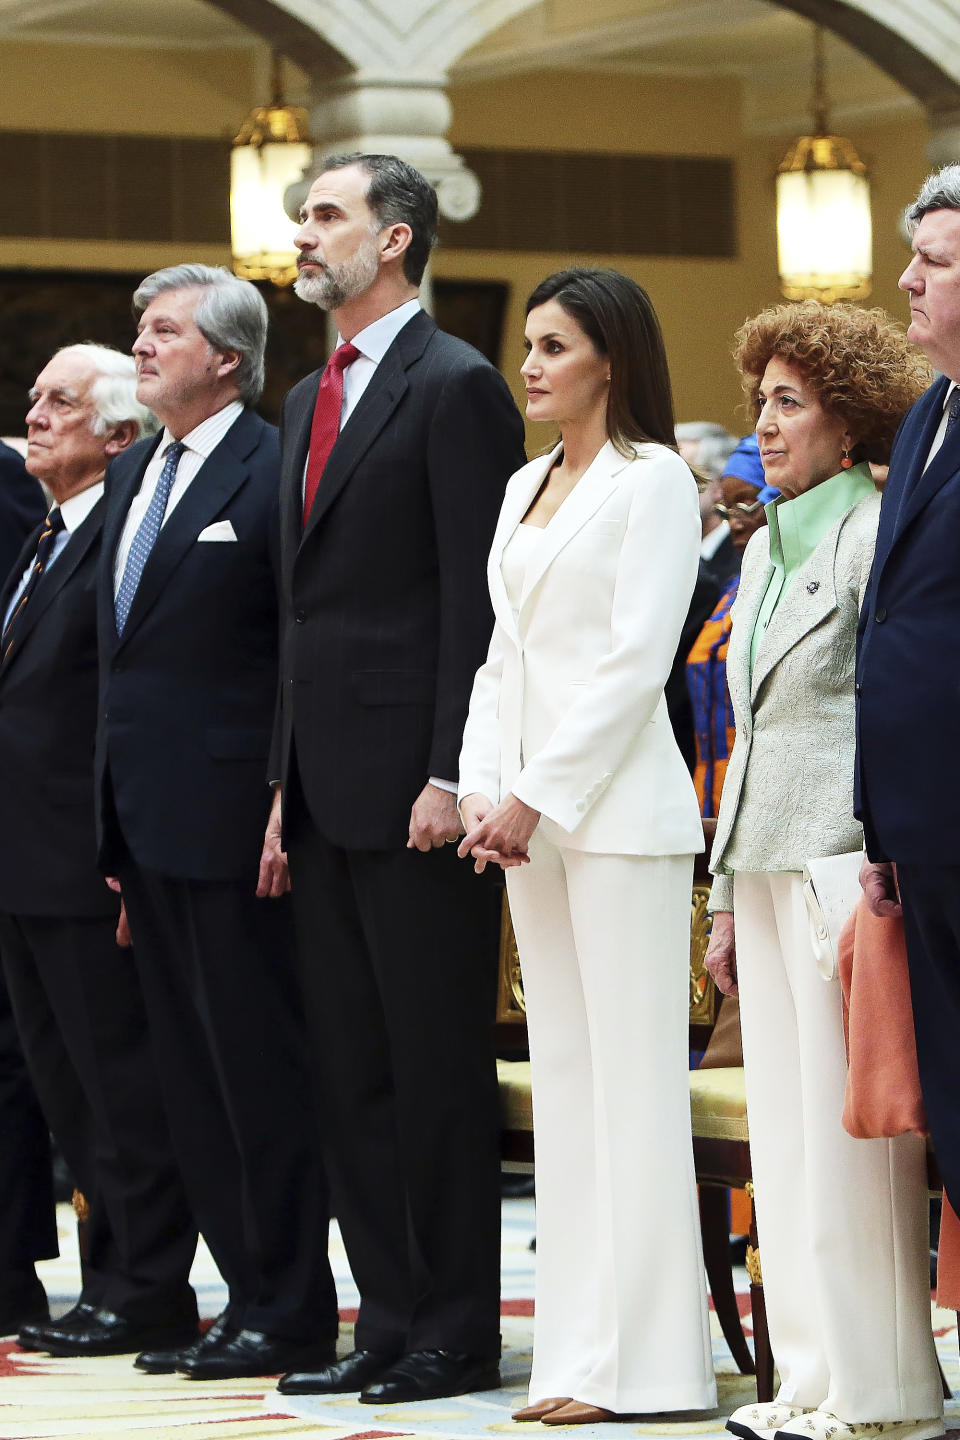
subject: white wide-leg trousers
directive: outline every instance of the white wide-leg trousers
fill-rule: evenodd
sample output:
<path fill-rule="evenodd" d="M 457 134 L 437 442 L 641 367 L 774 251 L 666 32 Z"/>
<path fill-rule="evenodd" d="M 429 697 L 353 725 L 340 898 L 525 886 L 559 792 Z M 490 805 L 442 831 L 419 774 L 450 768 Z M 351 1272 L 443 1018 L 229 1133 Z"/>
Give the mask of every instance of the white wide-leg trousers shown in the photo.
<path fill-rule="evenodd" d="M 942 1395 L 931 1330 L 928 1243 L 928 1210 L 923 1141 L 915 1136 L 867 1140 L 852 1139 L 841 1125 L 846 1073 L 839 981 L 825 982 L 817 972 L 799 873 L 741 874 L 734 879 L 734 910 L 746 1091 L 759 1244 L 771 1344 L 781 1379 L 778 1399 L 793 1406 L 824 1409 L 850 1423 L 934 1418 L 942 1412 Z"/>
<path fill-rule="evenodd" d="M 600 855 L 559 848 L 535 834 L 529 864 L 507 870 L 507 886 L 524 979 L 531 1056 L 537 1189 L 537 1267 L 534 1354 L 529 1401 L 564 1395 L 620 1413 L 713 1408 L 716 1398 L 692 1155 L 688 1071 L 688 976 L 692 858 Z"/>

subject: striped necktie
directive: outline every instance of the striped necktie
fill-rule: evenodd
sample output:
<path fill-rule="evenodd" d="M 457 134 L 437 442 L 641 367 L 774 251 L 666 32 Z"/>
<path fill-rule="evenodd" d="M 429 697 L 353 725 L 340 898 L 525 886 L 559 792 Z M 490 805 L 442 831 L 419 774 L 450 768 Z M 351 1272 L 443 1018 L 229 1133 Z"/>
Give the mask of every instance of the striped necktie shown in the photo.
<path fill-rule="evenodd" d="M 54 507 L 47 516 L 39 538 L 34 562 L 25 588 L 0 638 L 2 649 L 2 659 L 6 659 L 16 639 L 18 627 L 25 608 L 37 585 L 46 566 L 57 535 L 66 528 L 59 507 Z"/>
<path fill-rule="evenodd" d="M 115 621 L 118 635 L 122 635 L 144 568 L 159 534 L 169 498 L 176 476 L 179 460 L 186 447 L 180 442 L 172 442 L 167 448 L 163 467 L 152 497 L 133 539 L 115 599 Z"/>

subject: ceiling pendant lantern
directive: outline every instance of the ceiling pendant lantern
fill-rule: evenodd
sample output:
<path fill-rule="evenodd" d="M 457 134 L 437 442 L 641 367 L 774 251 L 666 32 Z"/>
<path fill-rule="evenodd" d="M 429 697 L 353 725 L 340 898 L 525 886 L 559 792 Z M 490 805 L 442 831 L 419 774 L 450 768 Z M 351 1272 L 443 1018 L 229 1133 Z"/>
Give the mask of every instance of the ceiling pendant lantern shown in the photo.
<path fill-rule="evenodd" d="M 274 55 L 272 66 L 272 104 L 251 110 L 234 140 L 231 156 L 231 229 L 234 273 L 249 280 L 267 280 L 278 286 L 288 285 L 296 278 L 296 253 L 293 242 L 294 226 L 284 209 L 283 200 L 287 186 L 300 179 L 311 160 L 312 148 L 306 125 L 306 110 L 286 105 L 282 98 L 279 57 Z"/>
<path fill-rule="evenodd" d="M 866 169 L 850 140 L 829 133 L 826 115 L 823 30 L 816 26 L 814 34 L 814 134 L 798 138 L 778 168 L 777 179 L 778 266 L 782 295 L 791 300 L 811 298 L 826 302 L 865 299 L 872 291 L 872 227 L 869 182 Z"/>

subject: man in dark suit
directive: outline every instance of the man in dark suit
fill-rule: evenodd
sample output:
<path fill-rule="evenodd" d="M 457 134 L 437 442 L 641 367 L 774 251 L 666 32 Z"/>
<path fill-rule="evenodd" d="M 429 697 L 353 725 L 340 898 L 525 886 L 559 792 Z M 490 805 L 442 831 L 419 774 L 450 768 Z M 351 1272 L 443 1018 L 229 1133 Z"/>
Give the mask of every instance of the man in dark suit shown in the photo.
<path fill-rule="evenodd" d="M 262 389 L 267 310 L 255 287 L 221 269 L 185 264 L 149 276 L 136 291 L 138 396 L 165 426 L 159 440 L 133 447 L 110 466 L 98 600 L 101 689 L 96 764 L 102 866 L 120 880 L 172 1133 L 195 1218 L 229 1287 L 229 1307 L 204 1339 L 180 1355 L 163 1352 L 140 1356 L 141 1369 L 180 1370 L 196 1379 L 272 1374 L 293 1364 L 324 1362 L 334 1354 L 338 1317 L 327 1253 L 328 1206 L 294 987 L 286 863 L 277 848 L 261 851 L 271 796 L 265 778 L 277 685 L 277 607 L 274 554 L 279 456 L 276 432 L 251 410 Z"/>
<path fill-rule="evenodd" d="M 904 914 L 921 1086 L 940 1171 L 954 1206 L 960 1204 L 960 1111 L 958 1107 L 960 1010 L 960 792 L 956 722 L 960 668 L 960 565 L 956 562 L 960 522 L 960 165 L 952 164 L 928 179 L 906 217 L 915 255 L 898 282 L 909 293 L 911 320 L 908 336 L 943 374 L 906 415 L 895 442 L 882 504 L 875 558 L 860 624 L 857 681 L 857 811 L 864 823 L 867 857 L 860 875 L 869 904 L 880 915 Z"/>
<path fill-rule="evenodd" d="M 497 1092 L 492 1033 L 496 975 L 497 900 L 449 848 L 461 832 L 455 794 L 462 731 L 474 674 L 485 655 L 491 629 L 484 566 L 507 477 L 524 462 L 521 420 L 501 375 L 471 347 L 439 331 L 416 298 L 436 229 L 436 195 L 422 175 L 393 156 L 331 158 L 309 191 L 300 231 L 298 295 L 332 313 L 341 335 L 332 361 L 291 390 L 284 405 L 281 525 L 284 640 L 282 711 L 273 778 L 282 778 L 284 839 L 289 850 L 303 994 L 329 1138 L 338 1217 L 361 1300 L 353 1353 L 335 1365 L 283 1377 L 283 1393 L 358 1391 L 373 1404 L 453 1394 L 497 1384 L 499 1347 L 499 1220 Z M 278 838 L 279 793 L 269 834 Z"/>
<path fill-rule="evenodd" d="M 27 421 L 29 470 L 44 480 L 56 503 L 47 518 L 27 539 L 0 596 L 0 799 L 7 821 L 0 828 L 0 957 L 28 1065 L 47 1120 L 91 1207 L 81 1300 L 67 1316 L 55 1323 L 27 1325 L 19 1332 L 23 1345 L 60 1354 L 119 1354 L 152 1343 L 187 1342 L 198 1333 L 196 1303 L 188 1278 L 197 1239 L 172 1153 L 136 978 L 116 939 L 119 904 L 97 869 L 93 813 L 93 748 L 97 703 L 95 581 L 103 517 L 104 470 L 110 458 L 156 427 L 153 418 L 136 399 L 133 360 L 105 347 L 86 345 L 64 348 L 43 368 L 31 391 Z"/>
<path fill-rule="evenodd" d="M 0 969 L 0 1335 L 17 1332 L 21 1323 L 48 1318 L 45 1294 L 34 1269 L 35 1261 L 58 1254 L 47 1126 L 33 1090 L 24 1061 L 3 976 Z M 27 536 L 42 522 L 47 508 L 41 485 L 27 472 L 20 454 L 0 441 L 0 582 L 7 576 Z"/>

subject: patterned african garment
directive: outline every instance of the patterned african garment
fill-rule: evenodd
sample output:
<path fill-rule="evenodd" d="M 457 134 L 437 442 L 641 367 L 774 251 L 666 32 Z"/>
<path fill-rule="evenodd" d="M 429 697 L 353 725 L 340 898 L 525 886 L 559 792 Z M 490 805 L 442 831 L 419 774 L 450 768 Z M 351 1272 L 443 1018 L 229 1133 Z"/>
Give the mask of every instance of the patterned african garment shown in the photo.
<path fill-rule="evenodd" d="M 739 573 L 731 577 L 719 601 L 697 637 L 687 659 L 686 676 L 693 710 L 697 757 L 694 781 L 703 818 L 717 817 L 725 772 L 735 736 L 735 724 L 726 681 L 726 658 L 732 625 L 730 611 L 737 593 L 740 578 Z"/>

